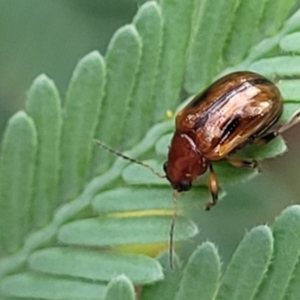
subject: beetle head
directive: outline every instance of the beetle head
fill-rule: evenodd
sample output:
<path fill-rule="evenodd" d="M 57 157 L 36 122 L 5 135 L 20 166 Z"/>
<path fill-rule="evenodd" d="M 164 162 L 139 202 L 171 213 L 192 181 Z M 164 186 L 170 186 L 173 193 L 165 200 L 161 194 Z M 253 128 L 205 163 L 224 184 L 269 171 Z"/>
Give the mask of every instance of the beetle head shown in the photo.
<path fill-rule="evenodd" d="M 203 156 L 200 151 L 197 147 L 192 137 L 184 133 L 175 132 L 170 147 L 169 151 L 168 160 L 164 165 L 164 169 L 167 178 L 171 184 L 173 188 L 179 192 L 188 191 L 192 186 L 192 182 L 200 175 L 204 173 L 207 169 L 208 165 L 207 160 Z"/>

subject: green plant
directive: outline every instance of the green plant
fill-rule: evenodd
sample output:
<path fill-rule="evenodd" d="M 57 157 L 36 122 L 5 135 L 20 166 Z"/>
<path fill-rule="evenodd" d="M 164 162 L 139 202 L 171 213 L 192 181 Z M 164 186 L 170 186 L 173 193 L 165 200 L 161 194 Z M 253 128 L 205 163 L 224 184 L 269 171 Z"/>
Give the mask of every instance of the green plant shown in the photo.
<path fill-rule="evenodd" d="M 14 115 L 8 123 L 2 145 L 0 160 L 0 236 L 1 240 L 0 281 L 0 299 L 36 298 L 41 299 L 134 299 L 133 285 L 143 286 L 140 299 L 280 299 L 298 299 L 299 274 L 300 212 L 298 205 L 287 208 L 275 221 L 272 230 L 266 226 L 259 226 L 247 233 L 222 277 L 220 273 L 220 260 L 214 245 L 208 242 L 199 246 L 185 264 L 178 257 L 174 272 L 168 271 L 167 255 L 160 256 L 159 261 L 146 255 L 124 253 L 127 246 L 153 255 L 157 250 L 167 248 L 169 226 L 173 209 L 170 189 L 166 181 L 156 178 L 146 170 L 98 149 L 93 141 L 95 137 L 117 149 L 130 149 L 128 155 L 146 160 L 159 170 L 166 153 L 173 125 L 165 116 L 167 110 L 174 110 L 178 105 L 183 85 L 185 92 L 191 95 L 199 91 L 222 73 L 243 69 L 255 70 L 267 76 L 282 78 L 279 85 L 285 100 L 285 110 L 281 122 L 287 121 L 300 106 L 299 80 L 300 68 L 298 53 L 300 48 L 297 38 L 300 31 L 300 10 L 287 17 L 295 2 L 286 0 L 266 1 L 197 1 L 163 0 L 159 2 L 148 2 L 140 8 L 132 23 L 118 30 L 112 39 L 104 59 L 98 52 L 92 52 L 80 61 L 73 74 L 63 108 L 54 83 L 43 74 L 35 80 L 28 93 L 25 110 Z M 284 142 L 279 138 L 265 147 L 245 149 L 244 155 L 260 159 L 276 156 L 286 149 Z M 252 171 L 236 169 L 220 162 L 215 166 L 221 182 L 239 181 L 254 175 Z M 175 239 L 180 242 L 196 235 L 197 228 L 193 221 L 182 214 L 176 224 Z M 209 196 L 205 186 L 201 185 L 185 196 L 181 210 L 196 203 L 204 204 Z M 140 250 L 138 244 L 145 245 Z"/>

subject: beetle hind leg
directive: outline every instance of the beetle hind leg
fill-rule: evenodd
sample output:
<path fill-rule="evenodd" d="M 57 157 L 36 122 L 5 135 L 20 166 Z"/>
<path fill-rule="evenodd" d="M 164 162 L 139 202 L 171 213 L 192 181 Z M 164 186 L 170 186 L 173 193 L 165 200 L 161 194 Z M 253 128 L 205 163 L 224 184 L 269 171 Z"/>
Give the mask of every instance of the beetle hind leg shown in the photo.
<path fill-rule="evenodd" d="M 262 136 L 258 137 L 254 140 L 254 144 L 259 145 L 259 146 L 264 145 L 268 143 L 278 136 L 280 135 L 295 125 L 300 122 L 300 112 L 298 112 L 290 121 L 276 129 L 269 132 Z"/>
<path fill-rule="evenodd" d="M 212 209 L 210 208 L 216 205 L 218 200 L 218 190 L 219 190 L 217 177 L 213 170 L 212 164 L 210 162 L 209 166 L 209 170 L 208 185 L 212 197 L 212 201 L 207 203 L 205 206 L 206 211 Z"/>

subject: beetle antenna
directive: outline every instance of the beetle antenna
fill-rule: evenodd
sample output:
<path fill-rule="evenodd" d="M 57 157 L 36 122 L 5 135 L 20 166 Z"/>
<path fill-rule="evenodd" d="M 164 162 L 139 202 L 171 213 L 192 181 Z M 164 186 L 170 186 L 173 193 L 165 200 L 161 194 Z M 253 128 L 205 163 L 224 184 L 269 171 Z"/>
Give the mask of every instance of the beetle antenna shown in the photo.
<path fill-rule="evenodd" d="M 99 140 L 95 140 L 96 144 L 100 147 L 114 154 L 115 155 L 120 157 L 133 163 L 135 163 L 144 167 L 148 169 L 155 175 L 161 178 L 165 178 L 166 176 L 158 172 L 153 168 L 149 165 L 145 163 L 130 157 L 125 155 L 122 153 L 112 148 Z"/>
<path fill-rule="evenodd" d="M 174 210 L 171 223 L 169 235 L 170 235 L 169 246 L 169 262 L 171 270 L 175 269 L 174 268 L 174 233 L 175 225 L 178 213 L 178 207 L 177 194 L 177 190 L 173 189 L 173 197 Z"/>

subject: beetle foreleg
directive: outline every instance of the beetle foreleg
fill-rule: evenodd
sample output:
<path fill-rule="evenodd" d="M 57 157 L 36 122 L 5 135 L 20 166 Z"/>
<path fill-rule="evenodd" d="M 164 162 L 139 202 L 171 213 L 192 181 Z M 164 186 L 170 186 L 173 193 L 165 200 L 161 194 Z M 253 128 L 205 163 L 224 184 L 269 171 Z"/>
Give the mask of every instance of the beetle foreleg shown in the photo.
<path fill-rule="evenodd" d="M 219 190 L 218 186 L 218 182 L 217 177 L 214 172 L 213 169 L 212 164 L 209 164 L 209 173 L 208 184 L 210 192 L 212 197 L 212 201 L 207 203 L 205 207 L 206 210 L 210 210 L 213 205 L 214 207 L 217 203 L 218 199 L 218 190 Z"/>

